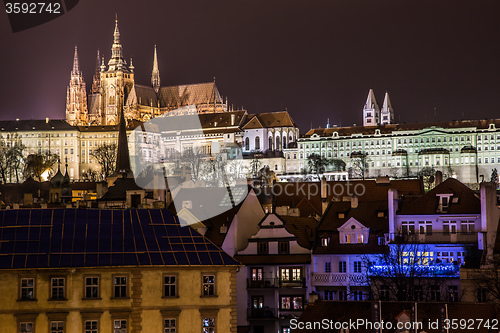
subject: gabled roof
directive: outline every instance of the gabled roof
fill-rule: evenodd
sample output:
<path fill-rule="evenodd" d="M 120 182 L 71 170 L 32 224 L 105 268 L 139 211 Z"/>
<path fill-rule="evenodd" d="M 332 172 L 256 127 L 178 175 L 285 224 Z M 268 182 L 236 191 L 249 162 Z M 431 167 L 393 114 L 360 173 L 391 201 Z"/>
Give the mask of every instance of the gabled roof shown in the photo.
<path fill-rule="evenodd" d="M 99 201 L 126 201 L 126 192 L 130 190 L 136 191 L 137 190 L 144 190 L 144 188 L 138 186 L 136 183 L 134 178 L 117 178 L 112 186 L 108 190 L 105 194 Z"/>
<path fill-rule="evenodd" d="M 257 114 L 252 117 L 248 117 L 248 121 L 243 127 L 243 129 L 272 128 L 279 127 L 296 127 L 296 126 L 291 117 L 287 111 L 277 111 L 279 112 L 263 113 Z"/>
<path fill-rule="evenodd" d="M 316 228 L 319 223 L 316 219 L 309 217 L 301 217 L 285 216 L 279 215 L 280 219 L 284 222 L 286 230 L 296 236 L 298 244 L 303 247 L 311 250 L 315 239 L 315 232 Z"/>
<path fill-rule="evenodd" d="M 324 236 L 331 238 L 328 246 L 322 246 L 317 242 L 314 248 L 314 254 L 356 254 L 383 253 L 386 249 L 386 245 L 378 245 L 378 237 L 382 236 L 389 231 L 389 227 L 387 205 L 387 200 L 380 201 L 358 202 L 357 208 L 352 208 L 350 202 L 331 202 L 321 219 L 317 231 L 317 238 L 318 240 Z M 353 218 L 364 226 L 370 229 L 367 243 L 361 244 L 340 244 L 338 228 L 342 227 L 350 218 Z M 379 216 L 380 212 L 384 216 Z"/>
<path fill-rule="evenodd" d="M 22 210 L 0 210 L 0 269 L 51 268 L 110 266 L 188 266 L 211 265 L 239 265 L 237 261 L 190 227 L 181 227 L 178 220 L 166 209 L 95 210 L 90 209 L 26 209 Z"/>
<path fill-rule="evenodd" d="M 398 215 L 431 215 L 438 214 L 437 211 L 438 203 L 439 199 L 438 194 L 453 194 L 453 197 L 458 197 L 458 202 L 454 203 L 450 202 L 447 213 L 439 213 L 440 215 L 445 214 L 481 214 L 480 200 L 472 190 L 454 178 L 449 178 L 419 198 L 408 203 L 403 199 Z"/>

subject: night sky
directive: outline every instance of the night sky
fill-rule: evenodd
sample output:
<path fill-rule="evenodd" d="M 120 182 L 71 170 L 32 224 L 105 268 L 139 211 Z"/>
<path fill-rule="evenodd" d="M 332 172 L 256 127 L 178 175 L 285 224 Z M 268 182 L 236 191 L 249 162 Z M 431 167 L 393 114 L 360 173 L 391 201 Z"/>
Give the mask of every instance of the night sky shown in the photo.
<path fill-rule="evenodd" d="M 91 85 L 98 48 L 107 62 L 110 58 L 115 12 L 118 17 L 124 56 L 128 63 L 132 55 L 137 84 L 150 84 L 154 43 L 157 47 L 162 85 L 210 82 L 215 77 L 221 94 L 237 109 L 242 107 L 252 113 L 288 110 L 303 134 L 312 126 L 324 127 L 329 117 L 330 123 L 345 126 L 362 123 L 362 110 L 369 89 L 373 88 L 380 108 L 385 91 L 389 92 L 394 109 L 396 122 L 430 122 L 437 120 L 500 118 L 500 2 L 496 0 L 474 1 L 450 0 L 327 0 L 272 0 L 149 1 L 129 0 L 81 0 L 77 6 L 61 17 L 40 26 L 13 34 L 6 14 L 0 14 L 0 119 L 22 119 L 65 118 L 66 91 L 72 66 L 74 44 L 78 46 L 81 66 L 88 89 Z"/>

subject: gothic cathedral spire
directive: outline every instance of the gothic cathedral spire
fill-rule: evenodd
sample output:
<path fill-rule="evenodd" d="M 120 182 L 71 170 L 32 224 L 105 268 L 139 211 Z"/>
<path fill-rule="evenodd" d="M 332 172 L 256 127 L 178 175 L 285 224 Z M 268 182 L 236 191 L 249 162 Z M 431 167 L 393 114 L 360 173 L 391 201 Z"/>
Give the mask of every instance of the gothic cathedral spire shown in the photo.
<path fill-rule="evenodd" d="M 88 112 L 87 107 L 87 101 L 86 88 L 82 73 L 79 66 L 79 62 L 77 46 L 75 44 L 73 66 L 71 73 L 70 80 L 67 90 L 66 113 L 66 119 L 69 124 L 74 126 L 86 124 Z"/>
<path fill-rule="evenodd" d="M 115 21 L 115 27 L 113 36 L 112 55 L 108 63 L 109 68 L 108 69 L 109 71 L 116 70 L 122 70 L 127 72 L 126 63 L 123 57 L 123 53 L 122 46 L 120 42 L 120 33 L 118 27 L 118 20 L 116 16 Z"/>
<path fill-rule="evenodd" d="M 158 94 L 160 86 L 160 75 L 158 67 L 157 53 L 156 46 L 155 44 L 154 49 L 154 58 L 152 74 L 151 79 L 151 83 L 153 88 L 157 94 Z"/>
<path fill-rule="evenodd" d="M 100 57 L 100 52 L 98 49 L 97 51 L 96 66 L 95 73 L 93 77 L 93 81 L 92 86 L 91 93 L 95 94 L 100 92 L 100 72 L 101 68 Z"/>

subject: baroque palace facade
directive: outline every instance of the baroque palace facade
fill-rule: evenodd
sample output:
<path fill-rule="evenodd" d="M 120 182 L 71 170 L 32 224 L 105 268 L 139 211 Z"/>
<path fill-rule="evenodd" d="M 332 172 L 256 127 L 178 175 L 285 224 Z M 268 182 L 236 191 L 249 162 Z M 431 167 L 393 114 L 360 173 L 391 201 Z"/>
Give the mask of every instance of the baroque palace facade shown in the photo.
<path fill-rule="evenodd" d="M 470 185 L 484 180 L 489 181 L 493 168 L 500 169 L 500 119 L 480 120 L 467 120 L 429 123 L 393 124 L 394 112 L 387 93 L 385 98 L 382 117 L 372 91 L 370 90 L 363 112 L 365 126 L 357 126 L 310 129 L 298 142 L 297 148 L 285 150 L 287 163 L 300 170 L 307 166 L 307 159 L 311 154 L 315 154 L 344 161 L 347 169 L 359 168 L 360 160 L 365 160 L 364 177 L 374 177 L 386 175 L 395 177 L 418 176 L 424 168 L 442 171 L 445 178 L 454 177 Z M 392 121 L 384 123 L 388 118 Z"/>

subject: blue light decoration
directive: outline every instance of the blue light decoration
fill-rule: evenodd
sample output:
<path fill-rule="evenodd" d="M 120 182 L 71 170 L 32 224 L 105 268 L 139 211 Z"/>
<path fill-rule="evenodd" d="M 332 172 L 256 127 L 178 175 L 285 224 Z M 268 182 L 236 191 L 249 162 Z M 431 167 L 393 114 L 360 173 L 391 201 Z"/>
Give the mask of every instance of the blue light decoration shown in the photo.
<path fill-rule="evenodd" d="M 412 265 L 393 265 L 383 264 L 373 265 L 368 268 L 368 276 L 376 276 L 389 277 L 394 276 L 396 271 L 397 275 L 410 275 L 421 277 L 459 277 L 459 266 L 449 263 L 435 263 L 437 264 L 423 265 L 414 264 Z"/>

